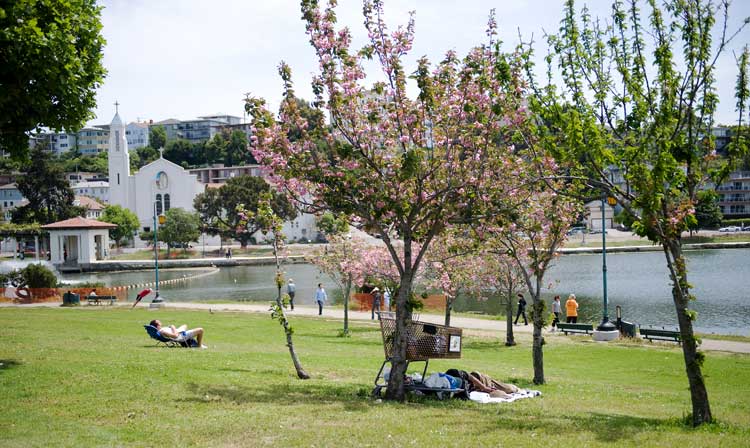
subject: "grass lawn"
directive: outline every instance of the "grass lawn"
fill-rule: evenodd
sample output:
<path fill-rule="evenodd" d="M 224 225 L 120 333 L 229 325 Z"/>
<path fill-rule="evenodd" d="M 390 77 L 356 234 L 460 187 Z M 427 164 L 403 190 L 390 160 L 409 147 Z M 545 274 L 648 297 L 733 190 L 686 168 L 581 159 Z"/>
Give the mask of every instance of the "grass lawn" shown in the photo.
<path fill-rule="evenodd" d="M 541 386 L 543 397 L 502 404 L 481 405 L 457 400 L 440 401 L 416 398 L 406 403 L 377 402 L 368 397 L 383 355 L 379 329 L 374 324 L 355 322 L 351 339 L 336 338 L 341 322 L 293 317 L 297 350 L 312 380 L 296 380 L 280 326 L 266 315 L 249 313 L 214 313 L 176 310 L 112 309 L 0 309 L 3 342 L 0 351 L 0 447 L 57 446 L 468 446 L 513 447 L 566 446 L 746 446 L 750 441 L 750 356 L 709 353 L 705 365 L 710 399 L 718 423 L 695 430 L 685 426 L 682 419 L 691 407 L 679 348 L 596 344 L 585 338 L 551 337 L 545 347 L 547 385 Z M 530 341 L 521 337 L 519 347 L 504 348 L 500 340 L 467 333 L 461 360 L 431 362 L 431 372 L 453 367 L 484 372 L 500 380 L 528 387 L 532 376 Z M 152 319 L 204 326 L 209 350 L 155 348 L 141 326 Z"/>

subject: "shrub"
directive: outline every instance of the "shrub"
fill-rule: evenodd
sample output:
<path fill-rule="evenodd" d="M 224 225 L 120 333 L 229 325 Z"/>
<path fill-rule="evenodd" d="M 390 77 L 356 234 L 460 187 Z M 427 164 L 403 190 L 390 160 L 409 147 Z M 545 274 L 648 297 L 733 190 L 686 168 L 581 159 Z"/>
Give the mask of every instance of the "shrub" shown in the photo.
<path fill-rule="evenodd" d="M 20 272 L 29 288 L 55 288 L 57 285 L 57 277 L 50 269 L 40 264 L 30 264 Z"/>

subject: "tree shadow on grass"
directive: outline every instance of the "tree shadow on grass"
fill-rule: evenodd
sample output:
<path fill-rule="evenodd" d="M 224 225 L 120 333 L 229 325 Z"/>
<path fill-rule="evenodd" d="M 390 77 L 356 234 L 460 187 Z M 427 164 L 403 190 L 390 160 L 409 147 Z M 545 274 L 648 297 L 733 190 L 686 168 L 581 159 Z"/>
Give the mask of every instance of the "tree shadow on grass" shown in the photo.
<path fill-rule="evenodd" d="M 11 359 L 0 359 L 0 373 L 1 373 L 6 370 L 20 366 L 21 364 L 23 364 L 18 361 Z"/>
<path fill-rule="evenodd" d="M 498 416 L 490 422 L 485 421 L 483 430 L 488 432 L 502 430 L 543 433 L 562 435 L 568 434 L 572 437 L 578 434 L 590 433 L 599 441 L 610 443 L 615 442 L 632 441 L 640 432 L 661 432 L 669 429 L 686 431 L 690 429 L 680 423 L 678 419 L 670 418 L 661 419 L 618 414 L 610 414 L 594 412 L 589 414 L 541 415 L 520 415 L 510 406 L 502 406 L 498 411 Z"/>
<path fill-rule="evenodd" d="M 516 345 L 516 346 L 509 347 L 505 345 L 505 339 L 474 339 L 465 337 L 462 343 L 462 349 L 481 350 L 489 350 L 504 349 L 511 350 L 519 348 L 523 349 L 527 349 L 531 346 Z"/>
<path fill-rule="evenodd" d="M 465 429 L 479 433 L 490 433 L 494 431 L 503 431 L 537 433 L 542 437 L 546 434 L 575 436 L 579 434 L 590 434 L 598 440 L 606 443 L 633 441 L 641 432 L 661 432 L 669 430 L 690 431 L 677 418 L 652 418 L 596 412 L 586 414 L 576 413 L 566 414 L 541 413 L 538 408 L 521 406 L 520 402 L 481 405 L 459 399 L 438 400 L 425 397 L 412 397 L 408 401 L 410 409 L 416 406 L 445 410 L 448 414 L 458 412 L 472 415 L 462 419 L 473 427 Z M 365 413 L 379 406 L 388 406 L 388 403 L 376 403 L 370 396 L 370 387 L 355 385 L 319 384 L 308 382 L 300 382 L 296 384 L 284 384 L 265 386 L 255 388 L 242 385 L 215 385 L 190 383 L 186 384 L 187 396 L 176 400 L 180 403 L 216 403 L 285 405 L 306 405 L 317 406 L 334 403 L 343 405 L 346 410 Z M 392 406 L 401 406 L 397 402 Z"/>
<path fill-rule="evenodd" d="M 307 382 L 298 384 L 287 384 L 270 387 L 255 388 L 237 385 L 211 385 L 191 383 L 186 384 L 186 389 L 194 395 L 178 399 L 177 402 L 188 403 L 208 403 L 225 401 L 236 404 L 252 404 L 297 405 L 308 403 L 318 405 L 329 403 L 341 403 L 348 411 L 365 411 L 370 408 L 371 401 L 362 391 L 351 385 L 317 384 Z"/>

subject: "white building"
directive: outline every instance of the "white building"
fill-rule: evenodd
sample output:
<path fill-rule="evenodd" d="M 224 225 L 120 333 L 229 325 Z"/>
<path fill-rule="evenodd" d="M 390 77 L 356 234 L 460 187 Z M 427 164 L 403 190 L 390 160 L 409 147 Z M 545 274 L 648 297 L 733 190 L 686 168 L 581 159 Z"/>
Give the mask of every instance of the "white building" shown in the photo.
<path fill-rule="evenodd" d="M 85 219 L 91 219 L 98 220 L 101 216 L 104 210 L 105 206 L 96 200 L 92 198 L 85 196 L 76 195 L 74 199 L 73 205 L 82 207 L 86 210 Z"/>
<path fill-rule="evenodd" d="M 149 127 L 148 123 L 138 122 L 132 122 L 126 126 L 126 137 L 129 150 L 132 150 L 148 146 L 149 142 Z"/>
<path fill-rule="evenodd" d="M 97 199 L 97 200 L 105 203 L 109 203 L 109 182 L 103 181 L 84 181 L 73 184 L 71 188 L 73 189 L 75 195 L 80 196 L 86 196 Z"/>
<path fill-rule="evenodd" d="M 115 205 L 119 205 L 132 211 L 138 216 L 141 230 L 148 231 L 153 227 L 154 214 L 161 215 L 171 208 L 180 208 L 194 212 L 193 201 L 196 195 L 204 191 L 204 186 L 197 181 L 197 177 L 189 173 L 181 167 L 163 158 L 163 156 L 140 169 L 137 173 L 131 175 L 126 130 L 117 112 L 110 125 L 108 159 L 109 183 L 109 203 Z"/>
<path fill-rule="evenodd" d="M 136 173 L 131 175 L 126 129 L 117 112 L 109 127 L 108 163 L 109 167 L 109 204 L 119 205 L 132 211 L 138 216 L 141 231 L 149 231 L 153 228 L 154 215 L 161 215 L 171 208 L 181 208 L 188 211 L 194 211 L 193 202 L 195 197 L 205 191 L 207 184 L 200 183 L 198 176 L 167 160 L 160 153 L 160 158 L 143 167 Z M 289 241 L 309 240 L 314 242 L 318 236 L 314 215 L 301 215 L 290 222 L 284 224 L 283 231 Z M 260 176 L 258 166 L 245 167 Z M 219 245 L 218 238 L 211 238 L 210 245 Z M 257 241 L 264 241 L 264 235 L 255 235 Z M 222 181 L 233 176 L 223 176 Z"/>

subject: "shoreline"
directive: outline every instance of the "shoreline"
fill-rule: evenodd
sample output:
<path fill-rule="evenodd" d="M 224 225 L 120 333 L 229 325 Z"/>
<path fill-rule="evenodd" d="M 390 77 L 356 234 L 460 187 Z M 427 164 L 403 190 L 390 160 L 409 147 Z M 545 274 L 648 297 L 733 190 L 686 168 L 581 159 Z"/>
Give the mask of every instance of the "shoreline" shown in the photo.
<path fill-rule="evenodd" d="M 238 257 L 229 258 L 197 258 L 166 260 L 159 260 L 159 267 L 163 269 L 188 268 L 198 268 L 271 265 L 275 263 L 274 256 Z M 153 260 L 106 260 L 80 265 L 76 267 L 57 266 L 58 270 L 63 273 L 87 273 L 146 270 L 153 269 Z M 750 248 L 750 242 L 728 242 L 726 243 L 703 243 L 687 244 L 682 247 L 687 251 L 700 250 L 743 249 Z M 656 245 L 638 245 L 636 246 L 617 246 L 607 247 L 607 253 L 661 252 L 662 248 Z M 574 247 L 557 249 L 560 255 L 586 254 L 597 254 L 602 253 L 602 247 Z M 302 263 L 307 263 L 307 255 L 290 255 L 282 258 L 282 262 L 295 264 Z"/>

